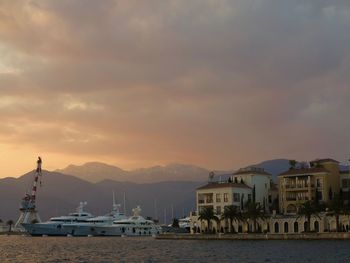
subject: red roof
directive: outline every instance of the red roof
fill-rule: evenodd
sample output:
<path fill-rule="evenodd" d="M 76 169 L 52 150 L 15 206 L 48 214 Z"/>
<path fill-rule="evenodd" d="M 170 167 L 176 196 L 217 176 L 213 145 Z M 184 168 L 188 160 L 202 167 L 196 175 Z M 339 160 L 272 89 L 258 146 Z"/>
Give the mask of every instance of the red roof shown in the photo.
<path fill-rule="evenodd" d="M 313 163 L 321 163 L 328 162 L 339 163 L 339 162 L 333 159 L 329 158 L 326 158 L 322 159 L 317 159 L 310 162 Z"/>
<path fill-rule="evenodd" d="M 301 175 L 305 174 L 320 173 L 328 173 L 330 172 L 326 169 L 322 167 L 311 167 L 313 168 L 308 168 L 294 169 L 294 168 L 284 172 L 279 175 L 279 176 L 290 175 Z"/>
<path fill-rule="evenodd" d="M 252 188 L 243 183 L 220 183 L 214 182 L 216 183 L 209 183 L 205 185 L 198 188 L 196 189 L 199 190 L 206 189 L 223 188 L 229 187 L 236 188 L 246 188 L 250 189 Z"/>

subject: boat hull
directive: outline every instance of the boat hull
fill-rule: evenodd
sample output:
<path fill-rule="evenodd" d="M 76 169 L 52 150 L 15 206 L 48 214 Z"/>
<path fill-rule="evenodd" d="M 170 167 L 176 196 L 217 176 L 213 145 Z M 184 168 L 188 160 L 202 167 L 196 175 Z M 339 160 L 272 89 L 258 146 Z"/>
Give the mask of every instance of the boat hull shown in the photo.
<path fill-rule="evenodd" d="M 68 234 L 66 230 L 62 228 L 62 225 L 40 224 L 42 223 L 30 224 L 28 224 L 24 223 L 22 225 L 29 234 L 33 236 L 65 236 Z"/>

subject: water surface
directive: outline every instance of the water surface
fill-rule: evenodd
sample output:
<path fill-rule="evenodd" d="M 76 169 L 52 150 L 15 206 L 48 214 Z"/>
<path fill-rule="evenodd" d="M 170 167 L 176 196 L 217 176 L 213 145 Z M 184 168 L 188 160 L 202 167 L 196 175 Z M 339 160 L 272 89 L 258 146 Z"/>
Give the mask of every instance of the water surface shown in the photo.
<path fill-rule="evenodd" d="M 150 237 L 131 238 L 109 237 L 41 237 L 9 236 L 0 236 L 0 262 L 100 262 L 223 262 L 285 262 L 289 263 L 306 262 L 350 262 L 350 241 L 295 241 L 291 240 L 273 241 L 235 241 L 175 240 L 156 240 Z"/>

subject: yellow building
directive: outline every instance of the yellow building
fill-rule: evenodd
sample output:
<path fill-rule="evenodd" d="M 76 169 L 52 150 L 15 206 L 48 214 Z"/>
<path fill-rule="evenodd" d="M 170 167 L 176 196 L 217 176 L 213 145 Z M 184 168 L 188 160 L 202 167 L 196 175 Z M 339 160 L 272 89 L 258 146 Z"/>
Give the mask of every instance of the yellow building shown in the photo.
<path fill-rule="evenodd" d="M 280 212 L 284 214 L 296 214 L 299 205 L 307 201 L 317 200 L 317 201 L 326 203 L 336 194 L 340 192 L 340 177 L 339 162 L 332 159 L 321 159 L 310 162 L 310 167 L 302 168 L 293 168 L 279 175 L 278 180 Z"/>

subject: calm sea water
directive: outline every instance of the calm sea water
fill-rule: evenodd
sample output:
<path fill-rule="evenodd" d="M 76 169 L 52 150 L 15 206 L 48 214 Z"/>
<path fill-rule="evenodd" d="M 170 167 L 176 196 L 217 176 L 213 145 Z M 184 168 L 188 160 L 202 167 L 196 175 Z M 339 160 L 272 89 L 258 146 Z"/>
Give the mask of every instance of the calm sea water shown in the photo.
<path fill-rule="evenodd" d="M 328 262 L 350 262 L 350 241 L 190 241 L 168 240 L 156 240 L 150 237 L 139 238 L 101 237 L 87 237 L 83 238 L 71 237 L 35 237 L 13 236 L 0 236 L 0 262 L 106 262 L 246 262 L 250 263 L 257 262 Z"/>

